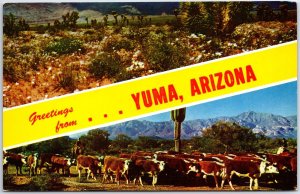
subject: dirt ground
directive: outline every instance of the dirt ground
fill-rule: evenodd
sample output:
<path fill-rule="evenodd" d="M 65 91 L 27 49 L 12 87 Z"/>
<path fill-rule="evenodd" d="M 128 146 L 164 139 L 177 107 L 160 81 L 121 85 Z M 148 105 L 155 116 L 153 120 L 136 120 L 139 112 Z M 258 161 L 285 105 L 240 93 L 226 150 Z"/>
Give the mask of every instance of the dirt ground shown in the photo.
<path fill-rule="evenodd" d="M 49 187 L 45 189 L 48 191 L 112 191 L 231 191 L 231 188 L 226 181 L 225 186 L 222 190 L 221 189 L 217 190 L 214 186 L 213 176 L 208 178 L 208 184 L 202 180 L 194 186 L 181 186 L 173 185 L 159 184 L 154 187 L 151 184 L 151 176 L 147 179 L 143 178 L 143 182 L 144 186 L 135 185 L 131 182 L 127 185 L 125 184 L 125 180 L 121 180 L 120 186 L 115 183 L 101 183 L 102 177 L 97 176 L 97 180 L 90 179 L 86 181 L 86 176 L 84 172 L 83 173 L 80 182 L 74 166 L 71 169 L 71 178 L 63 175 L 57 175 L 60 179 L 60 184 L 52 184 L 51 188 Z M 32 187 L 32 180 L 40 176 L 46 175 L 45 171 L 40 175 L 32 177 L 29 177 L 27 170 L 23 170 L 23 175 L 16 176 L 14 167 L 9 167 L 9 175 L 5 175 L 4 176 L 4 190 L 13 191 L 36 191 L 41 189 L 45 185 L 41 179 L 37 186 L 38 187 Z M 272 183 L 264 181 L 259 181 L 260 186 L 259 187 L 259 191 L 277 191 L 282 189 Z M 249 191 L 249 180 L 244 178 L 242 182 L 233 181 L 233 185 L 236 191 Z M 12 177 L 8 180 L 5 180 L 7 176 Z"/>

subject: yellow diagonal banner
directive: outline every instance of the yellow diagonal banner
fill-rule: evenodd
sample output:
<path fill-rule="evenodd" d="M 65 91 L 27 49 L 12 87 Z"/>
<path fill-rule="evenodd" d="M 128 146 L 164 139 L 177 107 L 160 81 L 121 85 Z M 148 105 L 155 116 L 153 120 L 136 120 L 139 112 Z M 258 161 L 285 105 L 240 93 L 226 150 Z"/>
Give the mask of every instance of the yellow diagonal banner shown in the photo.
<path fill-rule="evenodd" d="M 7 149 L 43 140 L 44 139 L 56 137 L 84 129 L 103 126 L 113 122 L 120 121 L 138 116 L 171 108 L 185 105 L 231 94 L 261 87 L 270 84 L 297 78 L 297 41 L 292 42 L 247 53 L 191 66 L 130 81 L 99 88 L 31 104 L 3 110 L 3 148 Z"/>

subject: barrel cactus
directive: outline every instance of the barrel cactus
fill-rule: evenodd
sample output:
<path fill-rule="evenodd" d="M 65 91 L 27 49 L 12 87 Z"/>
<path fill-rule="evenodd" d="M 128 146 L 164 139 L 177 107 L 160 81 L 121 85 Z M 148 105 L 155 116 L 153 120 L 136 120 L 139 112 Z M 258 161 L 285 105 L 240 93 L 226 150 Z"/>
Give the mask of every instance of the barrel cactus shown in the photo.
<path fill-rule="evenodd" d="M 180 109 L 172 110 L 171 113 L 171 118 L 174 122 L 174 132 L 175 150 L 176 152 L 180 152 L 181 150 L 181 143 L 180 139 L 181 131 L 181 123 L 184 121 L 186 113 L 186 108 L 182 108 Z"/>

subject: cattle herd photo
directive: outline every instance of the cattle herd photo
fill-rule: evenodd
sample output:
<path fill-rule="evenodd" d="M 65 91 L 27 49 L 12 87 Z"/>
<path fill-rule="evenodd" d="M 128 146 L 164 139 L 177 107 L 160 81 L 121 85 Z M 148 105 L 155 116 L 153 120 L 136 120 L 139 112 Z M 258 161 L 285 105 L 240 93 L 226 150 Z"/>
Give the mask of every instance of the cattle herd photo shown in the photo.
<path fill-rule="evenodd" d="M 184 120 L 190 117 L 193 106 L 162 113 L 170 117 L 169 121 L 153 122 L 146 118 L 126 122 L 100 129 L 96 129 L 12 149 L 3 151 L 3 176 L 4 190 L 13 191 L 164 191 L 217 191 L 236 190 L 240 191 L 249 190 L 270 191 L 297 190 L 297 141 L 296 130 L 297 116 L 287 117 L 267 113 L 245 112 L 233 117 L 220 117 L 209 119 Z"/>
<path fill-rule="evenodd" d="M 297 81 L 287 83 L 210 102 L 174 110 L 105 127 L 42 141 L 3 151 L 3 191 L 233 191 L 297 191 Z M 170 70 L 228 56 L 234 55 L 297 40 L 297 17 L 296 3 L 275 1 L 259 2 L 189 2 L 171 2 L 57 3 L 7 3 L 3 5 L 3 109 L 9 108 L 64 95 Z"/>

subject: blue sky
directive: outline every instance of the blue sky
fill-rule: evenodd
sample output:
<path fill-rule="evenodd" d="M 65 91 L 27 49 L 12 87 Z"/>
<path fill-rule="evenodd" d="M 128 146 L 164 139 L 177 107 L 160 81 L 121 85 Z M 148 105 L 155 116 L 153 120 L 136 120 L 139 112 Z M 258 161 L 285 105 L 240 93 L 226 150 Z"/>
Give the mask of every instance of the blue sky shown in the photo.
<path fill-rule="evenodd" d="M 235 116 L 244 112 L 251 111 L 259 112 L 264 113 L 270 113 L 283 116 L 290 116 L 297 115 L 297 81 L 284 84 L 263 89 L 222 99 L 202 104 L 192 106 L 187 108 L 186 119 L 184 120 L 204 119 L 213 118 L 221 116 Z M 165 121 L 171 120 L 169 111 L 164 113 L 158 114 L 151 116 L 141 118 L 137 120 L 144 120 L 156 122 Z M 77 138 L 84 134 L 88 132 L 82 132 L 71 135 L 72 138 Z"/>
<path fill-rule="evenodd" d="M 202 104 L 192 106 L 187 108 L 186 120 L 202 119 L 213 118 L 221 116 L 235 116 L 243 112 L 252 111 L 264 113 L 270 113 L 278 115 L 287 116 L 297 115 L 297 81 L 288 83 L 263 89 L 256 91 L 243 94 Z M 145 120 L 157 122 L 162 121 L 170 121 L 170 112 L 165 112 L 167 113 L 163 113 L 139 119 L 140 120 Z"/>

